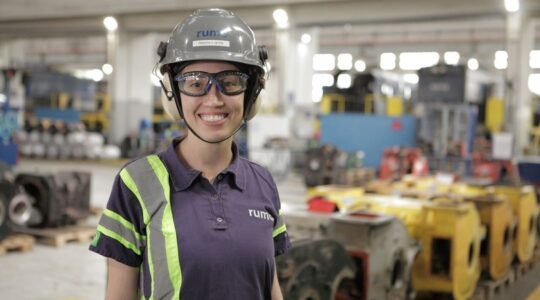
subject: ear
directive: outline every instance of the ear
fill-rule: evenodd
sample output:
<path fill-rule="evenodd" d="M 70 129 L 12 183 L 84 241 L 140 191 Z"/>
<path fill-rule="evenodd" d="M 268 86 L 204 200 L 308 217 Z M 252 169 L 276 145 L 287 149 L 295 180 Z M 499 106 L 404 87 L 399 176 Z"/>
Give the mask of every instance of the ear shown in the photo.
<path fill-rule="evenodd" d="M 245 116 L 245 120 L 248 121 L 252 119 L 257 113 L 259 109 L 261 101 L 260 102 L 260 97 L 257 97 L 254 102 L 251 106 L 249 110 Z"/>
<path fill-rule="evenodd" d="M 162 105 L 166 113 L 172 120 L 179 121 L 182 119 L 174 98 L 173 93 L 172 87 L 170 83 L 170 77 L 167 71 L 166 73 L 163 74 L 163 78 L 161 81 L 162 88 L 161 99 Z"/>

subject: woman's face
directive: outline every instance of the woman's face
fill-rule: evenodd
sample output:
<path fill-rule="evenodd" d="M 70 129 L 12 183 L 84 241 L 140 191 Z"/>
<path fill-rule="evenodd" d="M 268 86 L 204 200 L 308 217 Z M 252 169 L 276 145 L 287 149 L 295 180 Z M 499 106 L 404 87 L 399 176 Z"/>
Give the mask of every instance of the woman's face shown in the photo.
<path fill-rule="evenodd" d="M 216 83 L 214 81 L 207 94 L 200 96 L 194 96 L 181 93 L 181 99 L 183 112 L 185 120 L 194 131 L 205 140 L 210 141 L 218 141 L 228 137 L 239 127 L 242 121 L 243 111 L 244 92 L 236 95 L 226 95 L 219 91 Z M 213 74 L 225 71 L 239 71 L 237 67 L 232 64 L 224 62 L 196 62 L 185 67 L 179 75 L 200 71 Z M 190 85 L 188 88 L 197 88 L 198 83 L 191 81 L 186 83 Z"/>

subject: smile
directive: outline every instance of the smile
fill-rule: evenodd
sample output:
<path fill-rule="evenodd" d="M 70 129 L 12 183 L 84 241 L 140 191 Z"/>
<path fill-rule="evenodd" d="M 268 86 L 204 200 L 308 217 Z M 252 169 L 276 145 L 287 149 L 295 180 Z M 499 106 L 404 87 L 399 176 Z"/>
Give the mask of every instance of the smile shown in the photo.
<path fill-rule="evenodd" d="M 222 120 L 227 117 L 227 114 L 212 114 L 214 115 L 206 114 L 202 114 L 200 115 L 199 115 L 201 119 L 207 122 L 217 122 Z"/>

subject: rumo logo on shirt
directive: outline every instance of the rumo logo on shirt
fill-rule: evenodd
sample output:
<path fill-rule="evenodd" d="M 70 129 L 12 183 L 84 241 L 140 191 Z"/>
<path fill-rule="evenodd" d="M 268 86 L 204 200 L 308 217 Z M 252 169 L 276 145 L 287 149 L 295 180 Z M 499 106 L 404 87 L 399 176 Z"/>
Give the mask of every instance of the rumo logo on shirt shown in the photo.
<path fill-rule="evenodd" d="M 248 211 L 250 217 L 253 217 L 266 220 L 270 220 L 270 221 L 274 222 L 274 218 L 268 212 L 260 210 L 250 209 Z"/>

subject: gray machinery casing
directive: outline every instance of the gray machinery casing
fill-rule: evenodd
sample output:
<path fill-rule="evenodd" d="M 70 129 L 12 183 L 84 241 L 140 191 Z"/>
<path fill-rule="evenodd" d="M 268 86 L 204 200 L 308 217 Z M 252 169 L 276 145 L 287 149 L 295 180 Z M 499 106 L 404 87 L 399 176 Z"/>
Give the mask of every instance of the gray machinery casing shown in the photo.
<path fill-rule="evenodd" d="M 391 215 L 374 214 L 361 211 L 351 213 L 334 215 L 328 228 L 328 235 L 341 244 L 345 246 L 350 255 L 356 258 L 357 264 L 357 269 L 363 269 L 365 287 L 363 299 L 370 300 L 397 300 L 407 299 L 411 285 L 411 272 L 414 259 L 420 248 L 417 242 L 410 238 L 406 228 L 401 222 Z"/>
<path fill-rule="evenodd" d="M 15 182 L 19 186 L 31 197 L 33 209 L 32 216 L 28 223 L 29 226 L 38 227 L 54 227 L 72 224 L 89 216 L 90 212 L 90 200 L 91 174 L 87 172 L 69 172 L 63 171 L 52 174 L 48 174 L 38 175 L 21 173 L 16 176 Z"/>
<path fill-rule="evenodd" d="M 305 211 L 284 212 L 289 235 L 294 238 L 308 238 L 315 240 L 323 238 L 332 240 L 345 249 L 348 254 L 349 260 L 355 263 L 355 274 L 353 283 L 346 286 L 354 285 L 353 290 L 348 292 L 356 298 L 370 300 L 399 300 L 406 299 L 410 292 L 411 282 L 411 270 L 416 255 L 420 248 L 417 242 L 410 238 L 405 226 L 393 216 L 369 212 L 341 213 L 317 213 Z M 309 244 L 306 240 L 303 244 Z"/>

